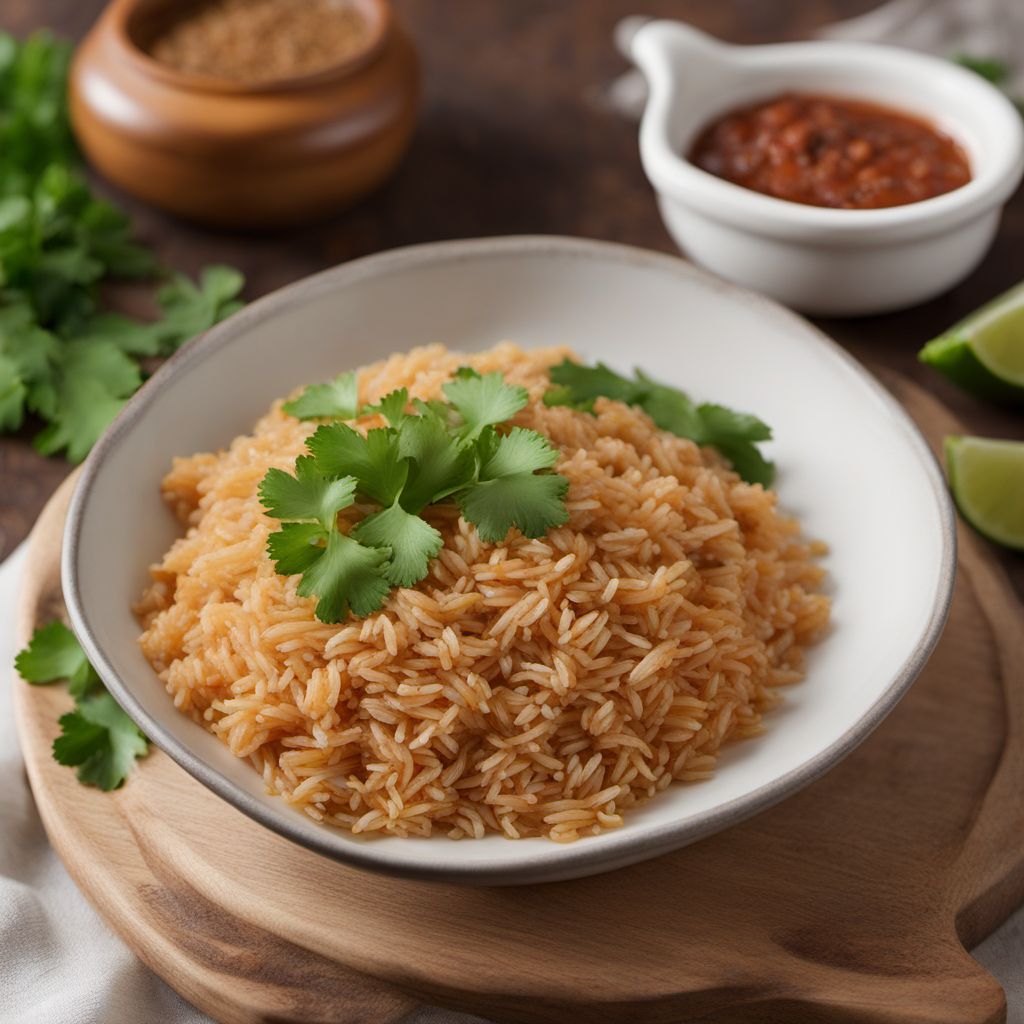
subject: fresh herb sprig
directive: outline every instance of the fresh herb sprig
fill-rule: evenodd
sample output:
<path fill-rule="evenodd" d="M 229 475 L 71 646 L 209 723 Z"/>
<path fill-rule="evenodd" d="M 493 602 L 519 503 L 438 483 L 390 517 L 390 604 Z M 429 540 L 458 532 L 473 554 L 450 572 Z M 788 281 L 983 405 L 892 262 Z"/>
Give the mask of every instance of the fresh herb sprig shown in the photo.
<path fill-rule="evenodd" d="M 642 408 L 658 427 L 699 444 L 714 447 L 729 460 L 736 472 L 747 482 L 770 486 L 775 468 L 759 451 L 757 444 L 771 439 L 771 429 L 756 416 L 737 412 L 720 405 L 708 403 L 695 404 L 682 390 L 656 382 L 638 370 L 633 379 L 623 377 L 602 363 L 592 367 L 565 360 L 551 369 L 550 377 L 554 385 L 543 397 L 548 406 L 568 406 L 584 411 L 592 411 L 596 399 L 603 397 Z"/>
<path fill-rule="evenodd" d="M 58 620 L 35 630 L 29 645 L 18 654 L 15 660 L 16 669 L 23 679 L 33 685 L 47 685 L 66 678 L 76 708 L 59 719 L 61 733 L 53 742 L 53 756 L 59 764 L 77 767 L 77 776 L 81 782 L 108 791 L 121 786 L 137 759 L 148 752 L 148 741 L 103 686 L 99 677 L 88 661 L 72 631 Z"/>
<path fill-rule="evenodd" d="M 1000 58 L 979 56 L 963 53 L 958 53 L 951 58 L 954 62 L 974 72 L 992 84 L 1006 91 L 1012 85 L 1013 69 L 1010 64 Z M 1024 97 L 1010 94 L 1009 97 L 1020 113 L 1024 116 Z"/>
<path fill-rule="evenodd" d="M 1007 62 L 999 58 L 973 55 L 965 53 L 958 53 L 953 56 L 952 60 L 963 67 L 974 72 L 993 84 L 1000 85 L 1006 82 L 1011 76 L 1011 69 Z"/>
<path fill-rule="evenodd" d="M 388 423 L 363 434 L 342 421 L 321 425 L 307 440 L 308 454 L 297 459 L 294 474 L 272 468 L 265 476 L 258 491 L 266 511 L 284 524 L 268 538 L 268 550 L 280 574 L 301 576 L 298 594 L 317 597 L 316 616 L 325 622 L 339 622 L 349 613 L 363 617 L 380 608 L 392 587 L 409 587 L 423 579 L 442 546 L 441 533 L 422 516 L 429 506 L 454 502 L 486 542 L 500 543 L 514 526 L 528 537 L 537 537 L 567 521 L 567 478 L 551 472 L 559 452 L 538 432 L 514 426 L 506 434 L 496 430 L 527 404 L 526 389 L 506 383 L 499 372 L 484 375 L 464 366 L 443 389 L 446 401 L 410 402 L 407 389 L 397 389 L 361 413 L 379 413 Z M 300 418 L 354 419 L 358 411 L 356 375 L 347 373 L 329 383 L 313 385 L 283 408 Z M 375 507 L 345 532 L 338 523 L 339 513 L 355 505 Z"/>
<path fill-rule="evenodd" d="M 80 163 L 68 121 L 66 97 L 70 44 L 41 32 L 22 42 L 0 32 L 0 432 L 18 431 L 30 413 L 47 424 L 34 443 L 47 456 L 65 451 L 72 462 L 81 460 L 143 380 L 142 358 L 167 355 L 238 308 L 243 280 L 238 272 L 222 266 L 205 269 L 198 288 L 186 278 L 176 277 L 157 294 L 162 319 L 150 324 L 100 310 L 99 288 L 110 279 L 154 279 L 161 271 L 151 253 L 131 239 L 130 219 L 113 205 L 94 196 L 80 172 Z"/>

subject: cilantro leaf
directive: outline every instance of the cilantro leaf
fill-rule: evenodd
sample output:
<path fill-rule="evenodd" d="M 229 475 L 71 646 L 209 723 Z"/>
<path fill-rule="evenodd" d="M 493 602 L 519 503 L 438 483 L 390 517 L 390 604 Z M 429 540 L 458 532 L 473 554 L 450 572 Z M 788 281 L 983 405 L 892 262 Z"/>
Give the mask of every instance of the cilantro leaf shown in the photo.
<path fill-rule="evenodd" d="M 357 480 L 351 475 L 328 481 L 317 469 L 315 459 L 309 456 L 301 456 L 296 460 L 294 476 L 280 469 L 270 468 L 259 486 L 259 497 L 268 514 L 279 519 L 318 522 L 326 531 L 335 527 L 339 511 L 354 503 Z"/>
<path fill-rule="evenodd" d="M 359 493 L 384 506 L 392 505 L 405 484 L 409 468 L 399 449 L 398 432 L 391 428 L 377 428 L 364 435 L 345 424 L 335 423 L 321 426 L 307 441 L 307 446 L 316 461 L 317 470 L 328 479 L 351 475 L 357 479 Z"/>
<path fill-rule="evenodd" d="M 30 326 L 6 330 L 0 325 L 0 352 L 13 363 L 27 391 L 26 400 L 27 408 L 45 417 L 52 418 L 55 413 L 56 392 L 55 387 L 62 350 L 62 345 L 55 335 L 31 324 Z"/>
<path fill-rule="evenodd" d="M 403 387 L 393 391 L 381 398 L 379 402 L 364 408 L 361 414 L 378 413 L 386 419 L 392 427 L 399 427 L 407 416 L 406 410 L 409 400 L 407 388 Z"/>
<path fill-rule="evenodd" d="M 555 385 L 544 397 L 548 405 L 566 405 L 590 412 L 595 398 L 604 397 L 642 408 L 658 427 L 699 444 L 714 447 L 730 462 L 735 470 L 745 481 L 770 486 L 775 468 L 757 449 L 756 443 L 771 439 L 771 429 L 755 416 L 712 403 L 697 405 L 681 390 L 657 382 L 638 370 L 633 381 L 623 377 L 603 364 L 588 368 L 567 360 L 551 369 L 551 378 Z"/>
<path fill-rule="evenodd" d="M 467 521 L 474 524 L 483 540 L 490 543 L 500 543 L 514 525 L 526 537 L 539 537 L 555 526 L 563 525 L 568 519 L 565 498 L 568 488 L 568 479 L 556 474 L 540 475 L 524 472 L 477 483 L 460 496 L 460 506 Z"/>
<path fill-rule="evenodd" d="M 428 505 L 445 498 L 471 481 L 475 470 L 475 460 L 472 450 L 463 446 L 449 434 L 441 420 L 433 416 L 408 417 L 403 423 L 399 436 L 399 452 L 409 463 L 408 475 L 400 496 L 401 506 L 415 515 Z"/>
<path fill-rule="evenodd" d="M 766 488 L 770 486 L 774 477 L 774 465 L 764 457 L 753 443 L 726 438 L 714 441 L 713 446 L 731 463 L 734 470 L 747 483 L 759 483 Z"/>
<path fill-rule="evenodd" d="M 601 396 L 628 404 L 636 404 L 645 392 L 644 386 L 621 376 L 600 362 L 593 368 L 565 359 L 562 363 L 550 369 L 550 379 L 555 384 L 567 389 L 562 393 L 563 397 L 571 395 L 573 403 L 592 402 Z"/>
<path fill-rule="evenodd" d="M 278 573 L 284 575 L 294 575 L 304 573 L 319 558 L 326 546 L 327 538 L 327 531 L 317 523 L 285 523 L 279 530 L 270 534 L 268 538 L 268 552 L 275 564 Z"/>
<path fill-rule="evenodd" d="M 549 407 L 571 407 L 580 411 L 593 412 L 595 399 L 577 400 L 571 387 L 563 385 L 557 385 L 548 389 L 542 397 L 543 403 Z"/>
<path fill-rule="evenodd" d="M 559 454 L 546 438 L 532 430 L 514 428 L 508 435 L 492 435 L 480 469 L 479 480 L 459 495 L 459 503 L 465 518 L 476 526 L 482 539 L 494 543 L 500 543 L 514 525 L 526 537 L 537 537 L 569 520 L 565 500 L 569 480 L 558 474 L 536 474 L 536 470 L 548 469 L 556 462 Z"/>
<path fill-rule="evenodd" d="M 137 757 L 147 753 L 148 742 L 131 720 L 104 689 L 98 676 L 92 668 L 72 631 L 61 622 L 55 621 L 35 630 L 28 646 L 16 656 L 15 667 L 24 680 L 35 685 L 46 684 L 65 678 L 69 680 L 69 692 L 76 700 L 76 710 L 60 718 L 61 734 L 53 743 L 53 755 L 60 764 L 79 766 L 78 777 L 83 783 L 109 790 L 121 785 Z"/>
<path fill-rule="evenodd" d="M 717 404 L 703 403 L 698 408 L 704 436 L 711 439 L 730 439 L 755 442 L 770 440 L 772 436 L 771 428 L 754 415 L 735 411 Z M 717 443 L 710 439 L 707 443 Z"/>
<path fill-rule="evenodd" d="M 74 633 L 58 619 L 46 625 L 36 629 L 27 647 L 17 654 L 14 667 L 22 678 L 33 685 L 46 685 L 65 678 L 69 681 L 71 696 L 82 697 L 100 685 L 99 677 L 88 661 Z"/>
<path fill-rule="evenodd" d="M 41 388 L 52 383 L 55 371 L 61 355 L 61 343 L 55 335 L 36 326 L 32 321 L 32 313 L 22 304 L 14 303 L 0 310 L 0 354 L 12 363 L 16 374 L 24 383 L 29 392 L 28 404 L 35 409 L 32 396 Z"/>
<path fill-rule="evenodd" d="M 120 787 L 131 770 L 136 759 L 146 754 L 149 742 L 108 692 L 104 691 L 80 700 L 75 711 L 60 717 L 61 734 L 53 743 L 53 756 L 61 765 L 78 766 L 77 776 L 81 782 L 108 791 Z"/>
<path fill-rule="evenodd" d="M 358 411 L 358 388 L 357 373 L 347 372 L 339 375 L 331 381 L 306 387 L 299 397 L 283 404 L 283 408 L 285 412 L 301 420 L 323 418 L 354 419 Z"/>
<path fill-rule="evenodd" d="M 126 400 L 112 397 L 98 381 L 87 378 L 79 381 L 68 380 L 60 391 L 62 407 L 55 417 L 53 422 L 35 437 L 33 445 L 40 454 L 53 455 L 65 449 L 67 460 L 75 464 L 83 461 L 95 443 L 122 410 Z"/>
<path fill-rule="evenodd" d="M 644 390 L 638 392 L 633 404 L 639 405 L 651 418 L 658 428 L 692 440 L 699 444 L 707 443 L 704 439 L 704 428 L 700 414 L 696 406 L 686 394 L 677 388 L 658 384 L 638 370 L 637 377 Z"/>
<path fill-rule="evenodd" d="M 536 431 L 518 427 L 514 427 L 507 435 L 498 435 L 496 446 L 481 468 L 480 475 L 481 480 L 489 480 L 516 474 L 551 468 L 557 461 L 560 453 L 545 437 Z"/>
<path fill-rule="evenodd" d="M 506 384 L 501 373 L 494 372 L 481 376 L 464 374 L 443 385 L 443 391 L 448 400 L 462 418 L 463 424 L 460 433 L 466 439 L 475 439 L 485 426 L 505 422 L 527 405 L 528 393 L 524 387 Z"/>
<path fill-rule="evenodd" d="M 991 83 L 997 85 L 1001 84 L 1009 79 L 1011 72 L 1010 66 L 1004 61 L 998 58 L 974 56 L 964 53 L 960 53 L 953 56 L 954 62 L 974 72 Z"/>
<path fill-rule="evenodd" d="M 379 609 L 391 588 L 383 573 L 388 557 L 387 551 L 374 547 L 368 547 L 335 529 L 328 534 L 326 546 L 322 553 L 302 575 L 297 591 L 300 596 L 315 596 L 319 599 L 314 613 L 324 623 L 342 622 L 350 609 L 356 616 L 363 617 Z"/>
<path fill-rule="evenodd" d="M 18 367 L 12 359 L 0 352 L 0 431 L 16 431 L 22 424 L 28 390 L 19 373 Z"/>
<path fill-rule="evenodd" d="M 240 309 L 242 304 L 237 298 L 245 284 L 244 276 L 235 269 L 220 265 L 202 268 L 198 286 L 182 274 L 175 275 L 171 282 L 159 291 L 157 299 L 163 313 L 163 319 L 152 326 L 159 340 L 160 354 L 168 354 Z"/>
<path fill-rule="evenodd" d="M 35 440 L 36 449 L 45 454 L 52 454 L 66 447 L 69 461 L 80 462 L 120 411 L 126 400 L 141 384 L 141 376 L 138 365 L 109 341 L 84 341 L 64 346 L 52 393 L 45 401 L 53 411 L 52 422 Z"/>
<path fill-rule="evenodd" d="M 108 342 L 114 345 L 125 354 L 141 357 L 151 357 L 159 354 L 160 346 L 160 338 L 158 330 L 150 323 L 140 322 L 116 313 L 107 312 L 91 315 L 81 326 L 73 338 L 77 342 Z"/>
<path fill-rule="evenodd" d="M 713 446 L 730 461 L 734 469 L 745 481 L 770 486 L 774 473 L 774 467 L 758 450 L 755 443 L 771 439 L 771 429 L 758 418 L 750 414 L 740 413 L 719 405 L 704 403 L 697 408 L 700 423 L 697 443 Z"/>
<path fill-rule="evenodd" d="M 401 587 L 413 586 L 427 575 L 430 561 L 437 555 L 443 545 L 442 534 L 418 515 L 405 510 L 400 504 L 396 503 L 388 508 L 367 517 L 359 522 L 352 531 L 352 536 L 365 545 L 376 548 L 387 549 L 390 553 L 390 561 L 385 571 L 385 577 L 391 584 Z"/>
<path fill-rule="evenodd" d="M 110 203 L 92 198 L 81 212 L 78 219 L 78 232 L 87 244 L 89 252 L 102 264 L 107 274 L 119 278 L 142 278 L 155 276 L 159 268 L 151 252 L 130 239 L 130 217 Z"/>
<path fill-rule="evenodd" d="M 436 418 L 447 427 L 452 421 L 452 407 L 437 398 L 426 401 L 416 398 L 412 404 L 420 416 Z"/>

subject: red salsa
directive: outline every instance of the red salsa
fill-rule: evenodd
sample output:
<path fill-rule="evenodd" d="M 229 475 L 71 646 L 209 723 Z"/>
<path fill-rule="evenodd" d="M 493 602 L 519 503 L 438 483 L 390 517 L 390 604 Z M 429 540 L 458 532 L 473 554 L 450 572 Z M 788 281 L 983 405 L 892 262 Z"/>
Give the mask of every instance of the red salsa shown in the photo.
<path fill-rule="evenodd" d="M 972 179 L 966 154 L 954 140 L 922 119 L 869 102 L 802 94 L 789 94 L 729 113 L 703 129 L 688 157 L 699 168 L 739 185 L 777 198 L 823 207 L 862 209 L 898 206 L 934 197 L 962 186 Z"/>

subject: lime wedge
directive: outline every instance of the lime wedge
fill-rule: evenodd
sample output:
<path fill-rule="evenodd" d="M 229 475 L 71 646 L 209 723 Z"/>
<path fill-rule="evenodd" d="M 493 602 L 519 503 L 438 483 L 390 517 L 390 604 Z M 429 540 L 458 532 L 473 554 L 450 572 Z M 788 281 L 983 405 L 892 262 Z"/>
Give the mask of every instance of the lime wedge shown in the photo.
<path fill-rule="evenodd" d="M 1024 552 L 1024 442 L 991 439 L 976 437 L 949 436 L 945 440 L 945 451 L 951 491 L 963 517 L 983 535 L 998 543 Z"/>
<path fill-rule="evenodd" d="M 939 370 L 964 389 L 985 398 L 1024 404 L 1024 283 L 993 300 L 926 345 L 918 355 L 921 361 Z"/>

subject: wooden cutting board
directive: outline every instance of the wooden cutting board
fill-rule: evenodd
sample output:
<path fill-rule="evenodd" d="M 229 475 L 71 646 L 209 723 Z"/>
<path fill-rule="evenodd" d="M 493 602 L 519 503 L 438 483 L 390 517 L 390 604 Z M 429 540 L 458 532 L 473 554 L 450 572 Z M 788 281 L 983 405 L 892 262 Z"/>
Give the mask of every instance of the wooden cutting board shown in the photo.
<path fill-rule="evenodd" d="M 822 780 L 755 819 L 669 856 L 603 876 L 537 887 L 481 890 L 394 880 L 349 869 L 295 846 L 252 822 L 194 781 L 161 752 L 153 751 L 116 794 L 84 788 L 49 756 L 59 717 L 71 704 L 63 687 L 33 688 L 15 681 L 17 723 L 32 786 L 50 839 L 80 887 L 138 955 L 190 1001 L 222 1021 L 390 1024 L 423 1003 L 440 1004 L 506 1022 L 835 1022 L 977 1024 L 1004 1020 L 1004 996 L 998 984 L 965 951 L 1001 923 L 1024 898 L 1024 612 L 987 545 L 962 529 L 959 578 L 948 628 L 931 662 L 903 702 L 864 745 Z M 34 531 L 17 627 L 21 641 L 59 609 L 58 550 L 69 491 L 66 485 L 51 502 Z M 907 382 L 889 382 L 934 444 L 958 427 L 934 400 Z"/>

